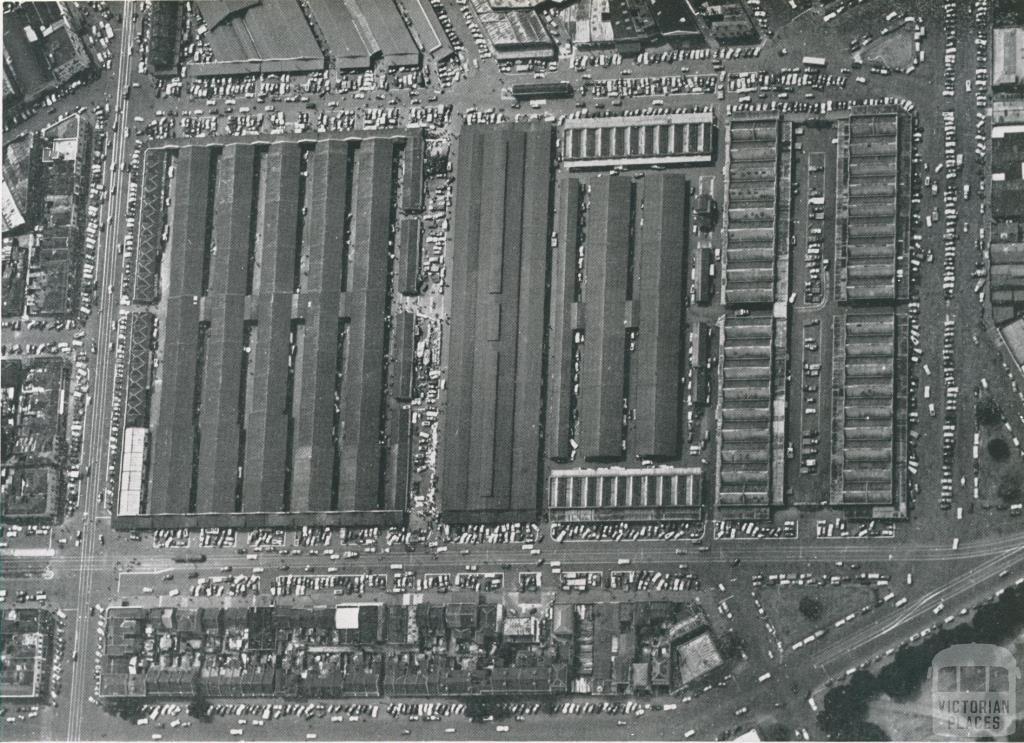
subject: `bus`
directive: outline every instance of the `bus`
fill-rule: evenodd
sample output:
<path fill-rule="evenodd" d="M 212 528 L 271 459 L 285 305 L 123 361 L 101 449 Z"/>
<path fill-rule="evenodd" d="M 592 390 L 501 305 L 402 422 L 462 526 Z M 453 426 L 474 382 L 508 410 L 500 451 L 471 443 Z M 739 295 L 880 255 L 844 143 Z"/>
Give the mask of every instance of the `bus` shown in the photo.
<path fill-rule="evenodd" d="M 172 558 L 175 563 L 198 563 L 205 562 L 207 558 L 206 553 L 187 552 L 183 555 L 177 555 Z"/>
<path fill-rule="evenodd" d="M 821 69 L 827 66 L 827 61 L 824 57 L 804 56 L 802 62 L 804 66 Z"/>
<path fill-rule="evenodd" d="M 1004 736 L 1010 732 L 1014 720 L 1018 669 L 1013 654 L 1003 647 L 986 644 L 962 644 L 940 651 L 933 659 L 929 673 L 931 682 L 933 707 L 933 729 L 936 734 L 964 739 L 983 733 L 992 737 Z"/>

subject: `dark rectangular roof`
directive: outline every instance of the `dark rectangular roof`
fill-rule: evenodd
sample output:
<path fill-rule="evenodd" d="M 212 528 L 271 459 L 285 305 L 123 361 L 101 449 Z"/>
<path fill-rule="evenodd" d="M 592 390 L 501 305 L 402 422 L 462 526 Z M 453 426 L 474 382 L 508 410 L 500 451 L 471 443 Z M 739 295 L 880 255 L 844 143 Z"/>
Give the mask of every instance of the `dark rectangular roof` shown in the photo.
<path fill-rule="evenodd" d="M 476 341 L 476 284 L 479 254 L 475 247 L 480 241 L 480 208 L 486 128 L 470 126 L 463 129 L 458 140 L 457 150 L 455 192 L 452 223 L 451 302 L 452 311 L 451 328 L 446 339 L 448 346 L 448 408 L 444 423 L 441 457 L 441 489 L 442 507 L 446 510 L 466 510 L 469 476 L 468 448 L 470 441 L 470 423 L 473 413 L 475 399 L 473 393 L 473 364 Z"/>
<path fill-rule="evenodd" d="M 8 67 L 15 81 L 27 100 L 30 101 L 50 87 L 53 81 L 52 76 L 42 63 L 35 46 L 29 42 L 23 31 L 24 21 L 20 16 L 19 9 L 15 8 L 11 13 L 5 14 L 4 23 L 5 79 Z"/>
<path fill-rule="evenodd" d="M 540 460 L 540 412 L 542 407 L 541 382 L 543 375 L 543 350 L 546 331 L 545 304 L 542 300 L 547 291 L 549 242 L 552 203 L 551 164 L 553 160 L 554 136 L 550 127 L 532 127 L 527 130 L 524 169 L 521 245 L 516 356 L 514 422 L 510 492 L 510 506 L 525 513 L 536 511 Z"/>
<path fill-rule="evenodd" d="M 200 512 L 228 512 L 234 510 L 235 490 L 239 461 L 240 414 L 240 395 L 243 369 L 244 319 L 249 253 L 251 216 L 254 205 L 254 150 L 250 147 L 228 145 L 218 163 L 218 179 L 213 231 L 217 252 L 211 259 L 210 295 L 207 299 L 208 314 L 211 319 L 204 359 L 203 399 L 200 419 L 201 445 L 196 509 Z"/>
<path fill-rule="evenodd" d="M 412 38 L 406 25 L 393 0 L 344 0 L 352 14 L 356 24 L 365 28 L 380 50 L 385 64 L 389 66 L 403 66 L 418 65 L 420 61 L 419 50 Z"/>
<path fill-rule="evenodd" d="M 366 39 L 361 35 L 345 2 L 338 0 L 308 0 L 308 5 L 317 25 L 325 39 L 336 66 L 341 69 L 358 69 L 370 67 L 371 57 L 380 51 L 372 39 Z"/>
<path fill-rule="evenodd" d="M 245 299 L 242 294 L 221 294 L 208 298 L 207 305 L 210 321 L 204 357 L 203 397 L 199 424 L 201 440 L 196 505 L 197 512 L 230 512 L 234 509 L 239 450 L 240 426 L 240 394 L 243 370 L 244 320 Z"/>
<path fill-rule="evenodd" d="M 158 417 L 151 444 L 152 459 L 148 509 L 150 513 L 184 514 L 189 510 L 194 432 L 192 413 L 195 394 L 196 372 L 199 331 L 199 310 L 198 301 L 189 296 L 168 298 L 162 331 L 164 359 Z"/>
<path fill-rule="evenodd" d="M 291 295 L 282 293 L 261 295 L 256 303 L 257 323 L 254 343 L 249 362 L 252 368 L 251 389 L 247 394 L 250 405 L 245 427 L 246 443 L 243 476 L 243 511 L 273 512 L 283 510 L 288 422 L 286 414 L 289 350 L 289 338 L 291 323 Z"/>
<path fill-rule="evenodd" d="M 301 391 L 295 423 L 293 458 L 292 508 L 317 511 L 328 510 L 337 506 L 334 481 L 337 453 L 334 437 L 335 415 L 335 396 L 341 351 L 339 347 L 339 309 L 346 259 L 345 228 L 349 197 L 348 166 L 353 150 L 348 142 L 326 141 L 318 144 L 310 159 L 310 171 L 307 178 L 312 197 L 304 238 L 308 246 L 307 308 L 305 317 Z"/>
<path fill-rule="evenodd" d="M 516 225 L 511 216 L 518 217 L 521 226 L 522 162 L 523 145 L 521 132 L 506 131 L 499 134 L 485 150 L 482 192 L 489 195 L 487 204 L 480 203 L 480 219 L 479 268 L 477 276 L 476 300 L 480 305 L 476 335 L 479 343 L 473 365 L 473 382 L 478 398 L 474 405 L 474 414 L 468 422 L 471 432 L 469 444 L 470 477 L 469 482 L 470 495 L 478 509 L 500 508 L 505 494 L 496 481 L 501 478 L 501 488 L 507 487 L 508 470 L 505 455 L 511 445 L 510 418 L 503 417 L 502 412 L 508 410 L 512 397 L 508 394 L 514 384 L 512 358 L 501 357 L 503 332 L 515 332 L 513 327 L 517 319 L 512 309 L 516 300 L 511 297 L 517 285 L 505 286 L 504 260 L 513 261 L 518 253 L 519 234 L 506 235 L 506 226 L 513 231 Z M 501 301 L 503 290 L 508 290 L 510 299 L 507 304 Z M 511 246 L 505 242 L 510 238 L 515 242 Z"/>
<path fill-rule="evenodd" d="M 584 263 L 585 280 L 584 309 L 586 324 L 580 398 L 582 435 L 580 445 L 587 459 L 621 457 L 625 340 L 624 321 L 628 271 L 632 187 L 630 179 L 618 175 L 593 181 L 591 188 L 591 202 L 587 220 L 588 232 L 588 249 Z"/>
<path fill-rule="evenodd" d="M 243 478 L 243 511 L 281 511 L 284 506 L 288 422 L 286 413 L 288 392 L 289 343 L 299 204 L 299 146 L 288 143 L 272 145 L 264 161 L 266 188 L 261 224 L 262 244 L 258 252 L 254 303 L 257 317 L 256 340 L 249 361 L 252 368 L 251 391 L 247 390 L 250 410 L 246 423 L 246 445 Z"/>
<path fill-rule="evenodd" d="M 211 259 L 209 293 L 245 294 L 247 290 L 248 259 L 251 235 L 251 217 L 257 195 L 253 187 L 255 168 L 255 150 L 250 146 L 232 144 L 225 147 L 217 166 L 218 176 L 213 231 L 217 252 Z"/>
<path fill-rule="evenodd" d="M 344 425 L 340 457 L 340 506 L 342 510 L 371 510 L 377 508 L 381 497 L 382 457 L 381 435 L 382 387 L 384 383 L 385 321 L 388 311 L 386 296 L 389 256 L 393 144 L 391 140 L 373 139 L 363 142 L 356 159 L 353 210 L 352 264 L 349 268 L 351 280 L 347 306 L 351 316 L 343 385 L 342 418 Z"/>
<path fill-rule="evenodd" d="M 215 14 L 216 25 L 211 24 L 206 37 L 217 62 L 256 62 L 271 63 L 276 70 L 308 69 L 310 61 L 323 65 L 323 56 L 297 0 L 268 0 L 260 3 L 233 3 L 226 13 L 223 2 L 210 4 Z M 201 11 L 206 3 L 199 5 Z"/>
<path fill-rule="evenodd" d="M 549 365 L 548 369 L 546 435 L 548 456 L 555 459 L 568 459 L 570 455 L 570 443 L 572 367 L 574 339 L 571 317 L 571 305 L 575 301 L 576 259 L 579 241 L 580 183 L 577 178 L 566 178 L 560 182 L 558 193 L 558 247 L 553 253 L 551 272 L 551 292 L 549 328 Z"/>
<path fill-rule="evenodd" d="M 204 147 L 188 147 L 180 151 L 176 166 L 178 170 L 174 179 L 173 210 L 168 248 L 169 274 L 168 297 L 175 297 L 199 295 L 203 292 L 203 275 L 204 255 L 209 248 L 206 244 L 208 222 L 211 217 L 208 195 L 211 185 L 211 149 Z"/>
<path fill-rule="evenodd" d="M 686 236 L 685 225 L 687 185 L 682 175 L 655 173 L 644 179 L 644 220 L 639 242 L 639 290 L 633 293 L 639 303 L 639 331 L 636 364 L 633 374 L 636 381 L 636 452 L 644 456 L 667 457 L 676 453 L 679 443 L 679 387 L 682 374 L 680 353 L 683 315 L 683 274 L 685 266 Z"/>
<path fill-rule="evenodd" d="M 434 57 L 436 61 L 443 62 L 454 54 L 445 32 L 428 0 L 403 0 L 403 5 L 412 23 L 412 27 L 423 49 Z"/>
<path fill-rule="evenodd" d="M 258 268 L 255 278 L 255 294 L 262 295 L 278 292 L 292 293 L 294 286 L 295 255 L 299 205 L 300 151 L 296 143 L 274 143 L 270 148 L 263 163 L 266 193 L 262 209 L 262 249 L 258 250 L 256 258 Z"/>
<path fill-rule="evenodd" d="M 509 126 L 499 127 L 468 127 L 460 134 L 455 215 L 452 228 L 455 259 L 452 266 L 453 322 L 449 340 L 449 409 L 442 447 L 442 501 L 445 512 L 465 511 L 482 520 L 501 520 L 514 511 L 532 514 L 536 507 L 536 471 L 538 452 L 540 354 L 544 328 L 543 303 L 537 301 L 545 292 L 547 239 L 550 217 L 550 170 L 552 139 L 550 126 Z"/>

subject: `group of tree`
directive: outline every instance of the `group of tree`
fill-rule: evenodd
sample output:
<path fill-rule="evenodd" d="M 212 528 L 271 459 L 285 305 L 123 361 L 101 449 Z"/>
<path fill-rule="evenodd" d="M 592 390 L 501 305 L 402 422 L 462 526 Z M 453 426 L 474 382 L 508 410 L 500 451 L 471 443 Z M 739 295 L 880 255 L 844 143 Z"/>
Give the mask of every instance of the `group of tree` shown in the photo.
<path fill-rule="evenodd" d="M 989 441 L 986 448 L 989 455 L 995 462 L 1004 462 L 1009 458 L 1010 449 L 1008 444 L 1004 438 L 995 437 Z"/>
<path fill-rule="evenodd" d="M 800 600 L 798 606 L 799 612 L 808 620 L 813 622 L 819 620 L 823 613 L 824 608 L 820 599 L 810 595 L 804 595 Z"/>
<path fill-rule="evenodd" d="M 737 633 L 730 630 L 718 637 L 718 648 L 722 657 L 727 660 L 736 661 L 741 659 L 745 651 L 744 643 Z"/>
<path fill-rule="evenodd" d="M 976 416 L 977 422 L 983 426 L 990 427 L 998 425 L 1002 422 L 1002 413 L 998 405 L 990 395 L 987 395 L 979 398 L 976 404 Z"/>
<path fill-rule="evenodd" d="M 1001 476 L 997 489 L 997 495 L 1002 502 L 1008 505 L 1012 505 L 1020 503 L 1024 500 L 1024 468 L 1019 463 L 1007 469 Z"/>
<path fill-rule="evenodd" d="M 1024 628 L 1024 589 L 1014 588 L 1006 591 L 998 601 L 980 607 L 971 623 L 933 633 L 923 642 L 899 650 L 891 662 L 876 674 L 866 671 L 857 671 L 843 685 L 831 688 L 824 698 L 824 704 L 817 721 L 830 740 L 887 740 L 884 730 L 867 720 L 869 703 L 884 693 L 897 702 L 907 701 L 917 694 L 927 677 L 933 659 L 938 652 L 953 645 L 973 643 L 1001 644 L 1017 636 Z"/>

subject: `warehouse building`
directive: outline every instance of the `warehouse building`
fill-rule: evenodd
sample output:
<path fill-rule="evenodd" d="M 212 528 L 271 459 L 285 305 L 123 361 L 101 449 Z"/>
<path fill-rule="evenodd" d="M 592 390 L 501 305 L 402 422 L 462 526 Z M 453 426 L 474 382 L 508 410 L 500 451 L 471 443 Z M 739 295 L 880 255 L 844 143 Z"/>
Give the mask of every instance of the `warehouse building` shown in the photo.
<path fill-rule="evenodd" d="M 134 304 L 149 304 L 158 300 L 160 288 L 160 259 L 165 246 L 167 211 L 166 202 L 170 154 L 165 150 L 148 149 L 144 156 L 137 221 L 139 226 L 134 246 L 126 248 L 125 262 L 129 267 L 126 292 Z"/>
<path fill-rule="evenodd" d="M 73 5 L 63 2 L 31 2 L 5 5 L 3 16 L 3 99 L 5 104 L 13 109 L 17 103 L 33 103 L 79 76 L 92 66 L 92 61 L 82 42 L 77 30 Z"/>
<path fill-rule="evenodd" d="M 141 513 L 144 487 L 148 429 L 140 427 L 127 427 L 124 433 L 119 480 L 118 516 L 135 516 Z"/>
<path fill-rule="evenodd" d="M 990 251 L 990 295 L 994 320 L 998 326 L 1024 314 L 1024 229 L 1019 222 L 1001 222 L 994 226 Z"/>
<path fill-rule="evenodd" d="M 367 69 L 372 65 L 372 59 L 381 52 L 372 38 L 368 39 L 361 33 L 349 8 L 349 3 L 338 0 L 307 0 L 310 12 L 327 45 L 335 68 L 342 71 Z"/>
<path fill-rule="evenodd" d="M 993 217 L 998 220 L 1009 220 L 1024 222 L 1024 125 L 992 127 L 992 186 L 991 203 Z"/>
<path fill-rule="evenodd" d="M 768 519 L 771 500 L 772 458 L 773 454 L 772 413 L 773 319 L 770 314 L 758 312 L 745 317 L 727 316 L 720 329 L 720 345 L 722 356 L 719 373 L 717 471 L 717 514 L 721 519 L 760 520 Z"/>
<path fill-rule="evenodd" d="M 550 521 L 574 523 L 589 522 L 698 521 L 702 515 L 702 470 L 698 468 L 661 467 L 642 468 L 613 467 L 591 468 L 576 468 L 553 470 L 549 479 L 548 494 L 548 513 Z"/>
<path fill-rule="evenodd" d="M 780 165 L 779 158 L 780 119 L 777 115 L 772 117 L 738 115 L 730 121 L 726 136 L 726 206 L 722 214 L 726 238 L 722 258 L 722 294 L 725 305 L 769 305 L 775 300 L 776 230 Z"/>
<path fill-rule="evenodd" d="M 905 517 L 907 482 L 909 363 L 909 336 L 907 319 L 888 308 L 850 310 L 844 319 L 836 318 L 833 363 L 833 425 L 831 505 L 844 508 L 851 518 L 869 519 Z"/>
<path fill-rule="evenodd" d="M 170 195 L 167 295 L 160 305 L 160 354 L 144 492 L 136 511 L 134 491 L 126 490 L 115 524 L 125 528 L 168 525 L 256 525 L 401 523 L 407 491 L 410 435 L 386 389 L 385 360 L 393 333 L 389 318 L 395 202 L 398 191 L 395 163 L 415 152 L 406 150 L 407 134 L 342 137 L 315 141 L 287 140 L 264 145 L 245 143 L 178 147 Z M 395 347 L 409 346 L 408 324 L 399 318 Z M 407 396 L 412 376 L 402 376 L 399 386 Z M 412 347 L 401 351 L 411 359 Z"/>
<path fill-rule="evenodd" d="M 898 288 L 897 271 L 901 258 L 901 244 L 905 238 L 903 224 L 908 217 L 902 199 L 908 167 L 906 157 L 910 150 L 907 127 L 902 116 L 896 111 L 859 111 L 851 114 L 848 121 L 840 122 L 839 135 L 838 181 L 840 193 L 837 209 L 839 299 L 846 302 L 892 302 L 906 293 L 905 282 Z"/>
<path fill-rule="evenodd" d="M 992 84 L 994 88 L 1014 88 L 1024 84 L 1024 28 L 998 28 L 993 30 L 993 69 Z"/>
<path fill-rule="evenodd" d="M 991 265 L 990 269 L 991 285 L 991 298 L 994 318 L 997 324 L 1001 324 L 1018 316 L 1024 314 L 1024 239 L 1013 242 L 992 242 L 990 251 Z"/>
<path fill-rule="evenodd" d="M 653 172 L 638 182 L 621 175 L 595 177 L 585 181 L 572 177 L 560 181 L 559 196 L 558 249 L 554 252 L 548 374 L 547 455 L 555 461 L 568 461 L 578 454 L 587 461 L 618 461 L 629 458 L 672 459 L 678 455 L 681 437 L 683 316 L 688 184 L 680 174 Z M 631 424 L 624 424 L 624 409 L 632 409 Z M 580 250 L 585 230 L 586 252 Z"/>
<path fill-rule="evenodd" d="M 704 20 L 708 27 L 710 35 L 718 42 L 725 45 L 733 45 L 745 42 L 749 43 L 757 41 L 758 37 L 757 29 L 741 2 L 726 2 L 705 6 Z"/>
<path fill-rule="evenodd" d="M 390 68 L 397 67 L 418 66 L 420 62 L 420 53 L 400 13 L 393 0 L 344 0 L 359 33 L 369 47 L 378 49 L 384 66 Z"/>
<path fill-rule="evenodd" d="M 564 166 L 570 170 L 584 168 L 607 169 L 618 166 L 636 167 L 694 163 L 710 163 L 714 160 L 715 137 L 714 115 L 710 112 L 703 113 L 568 119 L 564 123 L 562 137 L 562 155 Z"/>
<path fill-rule="evenodd" d="M 308 0 L 309 10 L 325 40 L 335 67 L 340 70 L 357 70 L 370 68 L 379 58 L 385 68 L 419 66 L 421 59 L 419 49 L 393 0 Z M 442 59 L 451 53 L 443 34 L 429 22 L 416 1 L 410 3 L 411 19 L 427 51 Z"/>
<path fill-rule="evenodd" d="M 212 0 L 197 4 L 206 26 L 205 39 L 213 52 L 213 60 L 189 65 L 189 73 L 199 76 L 308 72 L 324 69 L 324 57 L 297 0 Z"/>
<path fill-rule="evenodd" d="M 0 692 L 7 705 L 42 701 L 49 686 L 50 666 L 53 661 L 53 647 L 55 630 L 53 613 L 41 609 L 5 607 L 0 627 L 0 650 L 3 660 L 0 670 Z"/>
<path fill-rule="evenodd" d="M 455 53 L 443 28 L 436 13 L 431 6 L 429 0 L 403 0 L 402 5 L 412 25 L 412 30 L 422 50 L 426 53 L 431 55 L 437 63 L 441 63 L 452 57 Z"/>
<path fill-rule="evenodd" d="M 552 59 L 556 58 L 556 48 L 539 14 L 531 8 L 500 10 L 493 9 L 488 0 L 469 0 L 474 12 L 490 42 L 496 58 L 502 60 Z"/>
<path fill-rule="evenodd" d="M 541 387 L 545 326 L 545 295 L 552 200 L 553 129 L 548 125 L 536 125 L 470 126 L 463 129 L 458 142 L 449 274 L 451 282 L 451 323 L 447 338 L 447 409 L 442 431 L 439 469 L 441 517 L 450 522 L 509 522 L 535 518 L 542 474 L 540 464 Z"/>
<path fill-rule="evenodd" d="M 582 50 L 601 49 L 614 49 L 624 56 L 635 56 L 648 45 L 666 43 L 676 47 L 703 45 L 703 36 L 688 4 L 672 0 L 581 0 L 563 12 L 563 19 L 572 31 L 574 46 Z"/>

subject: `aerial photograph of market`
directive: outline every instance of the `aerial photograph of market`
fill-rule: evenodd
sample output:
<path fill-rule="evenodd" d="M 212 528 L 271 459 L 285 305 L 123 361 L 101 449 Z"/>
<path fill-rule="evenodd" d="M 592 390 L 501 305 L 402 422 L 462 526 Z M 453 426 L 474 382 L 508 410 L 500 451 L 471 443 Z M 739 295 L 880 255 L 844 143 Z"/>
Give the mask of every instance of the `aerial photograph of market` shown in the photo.
<path fill-rule="evenodd" d="M 0 478 L 0 741 L 625 741 L 1024 740 L 1024 1 L 1003 0 L 49 0 L 3 3 L 2 438 Z"/>

